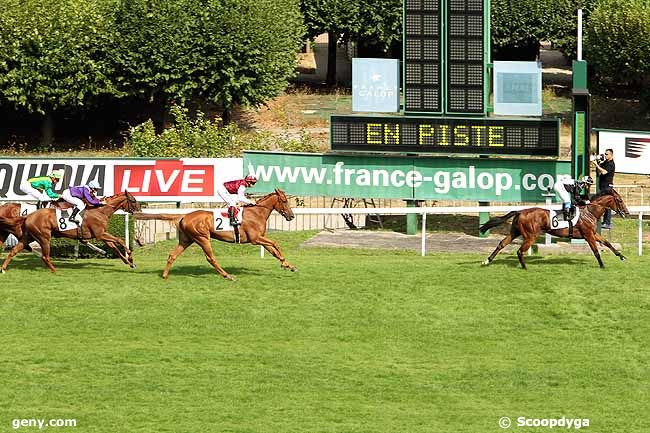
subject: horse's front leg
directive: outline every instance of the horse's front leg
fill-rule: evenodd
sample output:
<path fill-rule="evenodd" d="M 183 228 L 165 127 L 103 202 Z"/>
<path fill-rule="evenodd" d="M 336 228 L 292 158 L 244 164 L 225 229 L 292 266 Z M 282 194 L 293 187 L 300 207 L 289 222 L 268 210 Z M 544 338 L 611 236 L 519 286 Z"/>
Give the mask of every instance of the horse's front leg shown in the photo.
<path fill-rule="evenodd" d="M 107 232 L 105 232 L 96 238 L 103 241 L 112 249 L 116 252 L 121 260 L 132 268 L 136 268 L 132 257 L 132 253 L 121 239 Z M 116 244 L 118 244 L 124 249 L 125 253 L 123 254 L 117 246 Z"/>
<path fill-rule="evenodd" d="M 596 237 L 594 232 L 585 232 L 587 233 L 583 233 L 584 238 L 589 245 L 591 249 L 599 264 L 600 268 L 604 268 L 604 264 L 601 258 L 596 242 Z"/>
<path fill-rule="evenodd" d="M 608 248 L 618 257 L 623 261 L 627 259 L 626 258 L 620 251 L 616 250 L 612 244 L 605 238 L 601 235 L 597 233 L 595 233 L 595 239 L 599 242 L 604 245 Z"/>
<path fill-rule="evenodd" d="M 256 245 L 261 245 L 275 257 L 279 260 L 283 269 L 287 269 L 293 272 L 297 271 L 297 268 L 289 263 L 285 258 L 278 244 L 274 241 L 270 239 L 263 236 L 260 236 L 255 239 L 250 240 L 251 244 Z"/>

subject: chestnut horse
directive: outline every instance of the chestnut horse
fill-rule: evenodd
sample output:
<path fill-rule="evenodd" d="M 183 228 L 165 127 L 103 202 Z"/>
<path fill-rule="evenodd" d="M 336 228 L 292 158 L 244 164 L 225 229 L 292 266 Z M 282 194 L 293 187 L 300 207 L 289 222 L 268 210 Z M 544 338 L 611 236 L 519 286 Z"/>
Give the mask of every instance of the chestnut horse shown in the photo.
<path fill-rule="evenodd" d="M 518 258 L 522 268 L 527 269 L 523 257 L 525 252 L 530 248 L 540 234 L 544 232 L 559 237 L 569 237 L 569 228 L 552 229 L 548 210 L 536 207 L 517 211 L 513 211 L 501 217 L 492 218 L 479 228 L 482 234 L 491 228 L 499 226 L 514 217 L 509 235 L 504 238 L 488 258 L 481 264 L 489 265 L 500 251 L 520 235 L 524 238 L 524 242 L 517 252 Z M 594 196 L 590 204 L 580 207 L 580 216 L 573 228 L 572 238 L 583 239 L 588 243 L 601 268 L 605 267 L 595 242 L 603 244 L 622 260 L 626 260 L 624 256 L 617 250 L 606 239 L 596 232 L 596 224 L 607 208 L 612 209 L 623 217 L 630 214 L 620 195 L 613 189 L 605 193 Z"/>
<path fill-rule="evenodd" d="M 93 239 L 104 241 L 110 248 L 114 250 L 123 262 L 132 268 L 136 267 L 133 261 L 132 253 L 122 239 L 107 232 L 108 224 L 111 216 L 118 210 L 123 210 L 131 213 L 141 211 L 140 205 L 134 197 L 128 192 L 124 192 L 105 198 L 105 205 L 93 208 L 88 208 L 85 212 L 81 229 L 76 229 L 60 231 L 56 219 L 56 210 L 52 208 L 41 209 L 24 217 L 10 218 L 0 218 L 0 227 L 19 226 L 22 230 L 23 234 L 18 243 L 10 252 L 3 264 L 1 270 L 3 274 L 13 257 L 31 242 L 35 240 L 40 245 L 42 252 L 42 259 L 52 272 L 56 271 L 51 262 L 50 253 L 50 242 L 52 237 L 78 239 L 85 244 L 88 240 Z M 119 244 L 124 250 L 123 254 L 116 244 Z"/>
<path fill-rule="evenodd" d="M 217 231 L 214 227 L 214 215 L 212 211 L 197 210 L 184 215 L 162 214 L 136 214 L 135 219 L 150 220 L 155 219 L 173 221 L 179 229 L 179 243 L 169 256 L 162 277 L 167 280 L 173 263 L 191 244 L 196 243 L 202 248 L 207 260 L 221 276 L 230 280 L 235 280 L 234 276 L 226 272 L 216 260 L 211 246 L 210 238 L 231 243 L 235 243 L 234 232 L 230 231 Z M 282 269 L 298 270 L 286 260 L 276 242 L 266 237 L 267 220 L 274 209 L 288 221 L 293 219 L 294 215 L 284 192 L 276 188 L 274 193 L 269 194 L 257 200 L 256 204 L 245 207 L 242 217 L 242 222 L 239 228 L 240 236 L 240 243 L 249 243 L 255 245 L 261 245 L 280 261 Z"/>
<path fill-rule="evenodd" d="M 5 224 L 0 224 L 0 249 L 10 234 L 13 234 L 16 238 L 20 239 L 22 236 L 22 230 L 20 225 L 16 226 L 12 224 Z M 8 203 L 6 204 L 0 205 L 0 218 L 7 218 L 11 219 L 16 218 L 20 216 L 20 204 L 16 203 Z"/>

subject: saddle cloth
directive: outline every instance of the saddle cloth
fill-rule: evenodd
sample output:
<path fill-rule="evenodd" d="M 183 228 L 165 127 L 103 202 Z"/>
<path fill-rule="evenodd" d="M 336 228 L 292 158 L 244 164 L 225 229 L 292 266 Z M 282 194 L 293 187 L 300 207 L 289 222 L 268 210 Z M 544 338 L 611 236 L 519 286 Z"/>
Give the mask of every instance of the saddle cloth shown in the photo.
<path fill-rule="evenodd" d="M 230 219 L 228 215 L 227 208 L 221 208 L 213 210 L 213 217 L 214 227 L 216 231 L 234 231 L 233 227 L 230 223 Z M 244 209 L 238 206 L 238 221 L 242 222 L 243 213 Z"/>
<path fill-rule="evenodd" d="M 69 218 L 72 212 L 73 208 L 64 209 L 60 209 L 56 208 L 56 218 L 59 231 L 76 230 L 81 227 L 69 220 Z M 77 213 L 76 219 L 83 224 L 82 215 Z"/>
<path fill-rule="evenodd" d="M 569 228 L 569 221 L 561 219 L 559 218 L 562 216 L 562 212 L 557 212 L 553 210 L 549 210 L 549 216 L 551 223 L 551 229 L 558 229 Z M 576 225 L 579 219 L 580 215 L 580 208 L 576 206 L 575 209 L 575 213 L 574 217 L 571 221 L 571 223 L 574 227 Z"/>

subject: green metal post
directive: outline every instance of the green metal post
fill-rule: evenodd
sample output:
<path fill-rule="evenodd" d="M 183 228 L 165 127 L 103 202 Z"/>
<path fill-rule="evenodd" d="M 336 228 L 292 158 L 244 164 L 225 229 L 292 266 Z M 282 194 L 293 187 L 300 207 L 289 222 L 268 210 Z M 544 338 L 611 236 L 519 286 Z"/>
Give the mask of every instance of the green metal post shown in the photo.
<path fill-rule="evenodd" d="M 406 227 L 406 235 L 415 235 L 417 232 L 417 214 L 407 214 L 406 217 L 407 226 Z M 416 207 L 417 205 L 416 201 L 412 200 L 407 200 L 406 202 L 408 208 Z"/>

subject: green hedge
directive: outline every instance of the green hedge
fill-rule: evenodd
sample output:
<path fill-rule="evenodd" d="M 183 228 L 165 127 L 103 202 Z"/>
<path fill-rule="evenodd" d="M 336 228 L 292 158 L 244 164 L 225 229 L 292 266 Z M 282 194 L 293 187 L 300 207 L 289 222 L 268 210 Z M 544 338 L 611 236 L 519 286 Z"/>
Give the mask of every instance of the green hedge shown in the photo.
<path fill-rule="evenodd" d="M 51 243 L 51 257 L 75 257 L 75 248 L 78 242 L 77 240 L 62 238 L 54 238 Z M 100 257 L 117 258 L 117 255 L 106 245 L 102 242 L 95 240 L 89 241 L 99 247 L 105 250 L 108 254 L 104 256 L 83 245 L 79 245 L 79 258 L 95 258 Z M 125 215 L 113 215 L 109 222 L 108 232 L 123 239 L 125 231 Z M 134 240 L 134 218 L 129 217 L 129 248 L 133 250 Z"/>
<path fill-rule="evenodd" d="M 170 111 L 174 119 L 172 126 L 157 134 L 151 119 L 130 129 L 126 138 L 125 148 L 129 155 L 139 157 L 171 157 L 195 158 L 210 157 L 214 158 L 241 156 L 243 150 L 281 150 L 297 152 L 321 152 L 320 147 L 305 133 L 294 139 L 278 137 L 269 132 L 252 132 L 242 131 L 234 122 L 222 127 L 220 119 L 213 120 L 206 118 L 202 112 L 198 111 L 195 116 L 191 117 L 187 108 L 175 104 Z"/>

